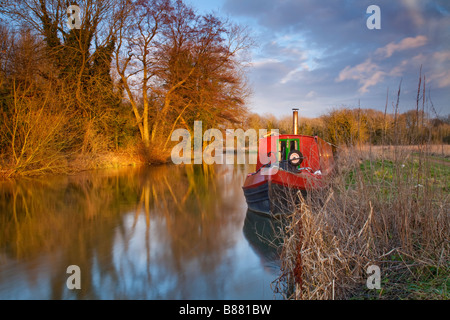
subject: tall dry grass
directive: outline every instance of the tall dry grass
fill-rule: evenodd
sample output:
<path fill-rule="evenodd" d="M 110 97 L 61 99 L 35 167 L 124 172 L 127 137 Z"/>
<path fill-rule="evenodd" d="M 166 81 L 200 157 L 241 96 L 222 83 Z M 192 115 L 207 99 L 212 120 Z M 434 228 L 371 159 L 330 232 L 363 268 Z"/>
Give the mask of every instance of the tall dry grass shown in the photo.
<path fill-rule="evenodd" d="M 336 173 L 327 189 L 312 193 L 305 198 L 300 195 L 296 210 L 286 218 L 286 227 L 279 233 L 284 241 L 281 252 L 282 274 L 276 284 L 277 290 L 283 293 L 287 299 L 339 299 L 360 298 L 410 299 L 423 298 L 449 299 L 447 287 L 450 283 L 450 232 L 449 189 L 450 166 L 446 159 L 438 161 L 428 153 L 425 145 L 408 148 L 392 146 L 385 150 L 381 148 L 372 153 L 372 148 L 347 148 L 339 150 Z M 381 290 L 368 290 L 366 284 L 368 278 L 367 267 L 375 264 L 381 268 Z"/>

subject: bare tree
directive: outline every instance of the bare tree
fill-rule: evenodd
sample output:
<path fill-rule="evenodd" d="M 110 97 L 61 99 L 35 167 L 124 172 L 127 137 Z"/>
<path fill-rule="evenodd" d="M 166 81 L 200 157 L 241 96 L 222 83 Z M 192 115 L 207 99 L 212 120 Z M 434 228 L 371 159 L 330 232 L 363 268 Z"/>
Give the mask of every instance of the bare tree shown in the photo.
<path fill-rule="evenodd" d="M 121 5 L 122 10 L 118 24 L 117 35 L 118 40 L 114 54 L 116 70 L 120 78 L 120 85 L 126 93 L 126 98 L 131 105 L 144 144 L 148 146 L 150 141 L 149 120 L 149 100 L 148 95 L 153 86 L 151 82 L 154 75 L 153 69 L 154 65 L 153 54 L 156 40 L 160 27 L 163 23 L 164 15 L 169 9 L 169 1 L 137 1 L 130 5 L 128 1 L 123 1 Z M 140 100 L 144 107 L 140 110 Z"/>
<path fill-rule="evenodd" d="M 94 111 L 95 104 L 90 103 L 89 98 L 90 94 L 86 94 L 87 84 L 102 71 L 99 69 L 101 59 L 107 62 L 110 58 L 115 38 L 113 31 L 115 22 L 115 0 L 85 0 L 74 3 L 69 1 L 59 0 L 12 0 L 7 2 L 3 10 L 6 15 L 19 26 L 24 27 L 42 37 L 46 45 L 48 54 L 53 64 L 58 69 L 58 74 L 47 74 L 48 78 L 56 76 L 66 82 L 65 92 L 72 92 L 77 108 L 83 111 L 86 115 Z M 68 8 L 71 4 L 77 4 L 80 9 L 79 15 L 73 17 L 79 21 L 79 28 L 74 27 L 69 28 L 68 23 L 69 19 Z M 110 63 L 104 66 L 109 74 Z"/>
<path fill-rule="evenodd" d="M 125 6 L 130 2 L 124 2 L 122 18 L 117 32 L 118 38 L 115 53 L 115 66 L 128 100 L 131 106 L 145 146 L 162 143 L 160 147 L 164 149 L 171 133 L 180 121 L 187 127 L 192 126 L 192 120 L 210 120 L 209 124 L 226 121 L 235 121 L 243 110 L 244 99 L 247 92 L 241 67 L 243 62 L 238 59 L 238 53 L 248 48 L 249 38 L 244 30 L 211 15 L 202 16 L 197 14 L 182 1 L 158 0 L 134 2 L 132 6 Z M 163 141 L 158 140 L 163 137 Z"/>

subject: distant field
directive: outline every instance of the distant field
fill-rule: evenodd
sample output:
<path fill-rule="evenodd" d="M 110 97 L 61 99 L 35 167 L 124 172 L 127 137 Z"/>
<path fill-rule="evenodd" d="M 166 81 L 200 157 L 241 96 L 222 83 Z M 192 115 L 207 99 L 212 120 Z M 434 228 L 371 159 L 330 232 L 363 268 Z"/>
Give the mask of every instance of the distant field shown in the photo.
<path fill-rule="evenodd" d="M 393 153 L 394 151 L 399 152 L 412 152 L 413 154 L 416 152 L 423 152 L 428 155 L 443 158 L 450 158 L 450 145 L 444 144 L 446 145 L 414 145 L 392 146 L 375 146 L 367 145 L 356 148 L 362 151 L 369 151 L 377 155 L 388 155 Z"/>

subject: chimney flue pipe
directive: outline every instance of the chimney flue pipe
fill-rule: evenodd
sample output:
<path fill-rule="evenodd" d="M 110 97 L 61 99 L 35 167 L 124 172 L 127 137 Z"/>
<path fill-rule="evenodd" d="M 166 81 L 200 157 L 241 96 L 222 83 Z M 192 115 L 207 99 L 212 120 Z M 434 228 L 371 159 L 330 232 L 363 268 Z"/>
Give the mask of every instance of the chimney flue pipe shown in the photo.
<path fill-rule="evenodd" d="M 298 134 L 298 110 L 300 109 L 296 108 L 293 108 L 293 134 L 296 135 Z"/>

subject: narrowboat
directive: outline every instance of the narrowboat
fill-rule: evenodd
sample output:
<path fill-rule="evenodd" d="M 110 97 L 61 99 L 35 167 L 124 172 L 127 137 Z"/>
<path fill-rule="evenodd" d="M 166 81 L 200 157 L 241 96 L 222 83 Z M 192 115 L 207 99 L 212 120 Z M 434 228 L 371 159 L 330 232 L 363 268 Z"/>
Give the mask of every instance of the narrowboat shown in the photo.
<path fill-rule="evenodd" d="M 255 172 L 249 173 L 246 178 L 243 186 L 243 190 L 249 210 L 254 212 L 272 216 L 288 214 L 292 211 L 299 198 L 299 192 L 305 197 L 310 190 L 325 188 L 334 168 L 334 161 L 332 145 L 319 137 L 298 134 L 298 109 L 293 109 L 293 134 L 272 134 L 260 139 L 256 168 Z"/>

